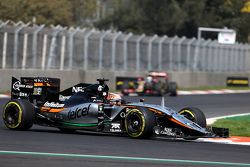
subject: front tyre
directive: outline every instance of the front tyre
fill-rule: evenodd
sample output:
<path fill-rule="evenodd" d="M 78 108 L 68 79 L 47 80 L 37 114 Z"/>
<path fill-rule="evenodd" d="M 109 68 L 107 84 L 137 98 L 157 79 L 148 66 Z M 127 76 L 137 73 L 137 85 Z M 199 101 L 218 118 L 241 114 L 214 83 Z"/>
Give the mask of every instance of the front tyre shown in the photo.
<path fill-rule="evenodd" d="M 207 124 L 206 123 L 206 118 L 204 114 L 200 109 L 193 107 L 188 107 L 190 108 L 185 108 L 181 109 L 178 113 L 181 115 L 182 115 L 188 119 L 196 123 L 203 128 L 206 128 Z M 187 137 L 189 138 L 185 138 L 183 139 L 190 140 L 195 140 L 198 138 L 196 137 Z"/>
<path fill-rule="evenodd" d="M 11 100 L 5 105 L 3 113 L 3 120 L 6 127 L 13 130 L 27 130 L 31 128 L 34 122 L 35 118 L 35 113 L 34 108 L 32 104 L 26 100 L 22 99 L 17 99 L 19 100 Z"/>
<path fill-rule="evenodd" d="M 148 138 L 152 136 L 153 134 L 153 130 L 155 123 L 155 117 L 154 113 L 150 112 L 148 109 L 144 108 L 136 108 L 129 110 L 125 118 L 125 128 L 128 135 L 133 138 Z"/>

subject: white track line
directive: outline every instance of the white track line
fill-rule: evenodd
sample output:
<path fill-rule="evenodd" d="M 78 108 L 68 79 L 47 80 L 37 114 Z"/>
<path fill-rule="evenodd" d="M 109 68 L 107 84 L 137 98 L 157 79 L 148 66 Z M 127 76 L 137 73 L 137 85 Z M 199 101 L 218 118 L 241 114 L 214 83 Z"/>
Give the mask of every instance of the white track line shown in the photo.
<path fill-rule="evenodd" d="M 235 166 L 250 166 L 250 164 L 246 163 L 230 162 L 207 161 L 184 160 L 182 159 L 166 159 L 156 158 L 136 157 L 114 156 L 106 155 L 92 155 L 78 154 L 58 153 L 35 152 L 13 151 L 10 151 L 0 150 L 0 155 L 16 155 L 31 156 L 56 157 L 75 158 L 84 158 L 99 159 L 116 160 L 123 161 L 121 160 L 132 161 L 144 162 L 159 163 L 166 163 L 191 165 L 197 165 L 201 166 L 206 165 L 213 165 L 220 166 L 218 165 Z"/>
<path fill-rule="evenodd" d="M 209 118 L 207 120 L 207 124 L 209 125 L 213 124 L 216 120 L 221 119 L 235 117 L 239 116 L 243 116 L 250 115 L 250 113 L 242 113 L 244 114 L 239 114 L 229 115 L 217 117 Z"/>

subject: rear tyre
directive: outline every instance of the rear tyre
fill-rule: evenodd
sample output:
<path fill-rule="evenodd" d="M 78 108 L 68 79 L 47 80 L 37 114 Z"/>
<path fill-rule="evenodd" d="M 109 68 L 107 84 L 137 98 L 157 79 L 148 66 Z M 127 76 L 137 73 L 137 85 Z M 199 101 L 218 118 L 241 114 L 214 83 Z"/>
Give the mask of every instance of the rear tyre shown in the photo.
<path fill-rule="evenodd" d="M 190 107 L 188 108 L 184 108 L 178 112 L 180 114 L 184 116 L 188 119 L 196 123 L 202 127 L 202 128 L 206 128 L 206 118 L 204 114 L 200 109 L 194 107 Z M 190 140 L 195 140 L 198 138 L 196 137 L 187 137 L 189 138 L 185 138 L 183 139 Z"/>
<path fill-rule="evenodd" d="M 170 82 L 168 86 L 168 90 L 170 94 L 170 96 L 177 96 L 177 83 L 175 82 Z"/>
<path fill-rule="evenodd" d="M 145 108 L 136 108 L 129 110 L 125 118 L 125 128 L 128 135 L 133 138 L 148 138 L 152 136 L 153 134 L 153 130 L 155 123 L 155 116 L 152 112 Z"/>
<path fill-rule="evenodd" d="M 156 85 L 156 89 L 158 92 L 159 96 L 164 96 L 166 93 L 167 88 L 166 90 L 167 87 L 166 84 L 162 83 L 157 83 Z"/>
<path fill-rule="evenodd" d="M 32 104 L 26 100 L 22 99 L 17 99 L 19 100 L 11 100 L 5 105 L 3 113 L 3 120 L 6 127 L 13 130 L 27 130 L 31 128 L 34 122 L 35 118 L 35 113 L 34 108 Z"/>

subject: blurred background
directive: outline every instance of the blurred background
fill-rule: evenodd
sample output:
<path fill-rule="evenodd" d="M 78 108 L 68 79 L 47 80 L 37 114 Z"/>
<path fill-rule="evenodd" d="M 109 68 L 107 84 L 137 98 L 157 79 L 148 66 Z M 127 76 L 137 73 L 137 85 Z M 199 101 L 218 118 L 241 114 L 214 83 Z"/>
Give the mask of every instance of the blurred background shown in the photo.
<path fill-rule="evenodd" d="M 250 0 L 244 0 L 125 0 L 18 0 L 0 0 L 0 80 L 3 86 L 0 91 L 8 90 L 11 76 L 49 76 L 62 78 L 63 88 L 79 82 L 95 82 L 95 78 L 102 77 L 110 78 L 111 88 L 115 88 L 115 80 L 117 76 L 136 77 L 144 75 L 150 71 L 164 71 L 168 72 L 172 80 L 177 81 L 180 87 L 215 86 L 226 86 L 226 77 L 233 76 L 249 77 L 250 61 Z M 224 42 L 217 39 L 221 35 L 225 37 Z M 209 29 L 199 29 L 205 27 Z"/>

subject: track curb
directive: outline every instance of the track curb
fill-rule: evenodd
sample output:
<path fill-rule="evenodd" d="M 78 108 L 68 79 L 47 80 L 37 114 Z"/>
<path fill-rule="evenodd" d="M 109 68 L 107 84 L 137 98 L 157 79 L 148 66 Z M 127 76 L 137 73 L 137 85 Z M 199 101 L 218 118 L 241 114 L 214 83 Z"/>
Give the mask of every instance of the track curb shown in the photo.
<path fill-rule="evenodd" d="M 213 143 L 224 144 L 228 144 L 241 145 L 250 146 L 250 137 L 234 136 L 232 136 L 228 138 L 201 138 L 197 139 L 197 142 L 206 142 Z"/>
<path fill-rule="evenodd" d="M 225 94 L 240 93 L 250 93 L 250 90 L 236 90 L 226 89 L 223 89 L 219 90 L 198 90 L 184 91 L 180 90 L 178 91 L 178 95 L 196 95 L 211 94 Z"/>
<path fill-rule="evenodd" d="M 250 146 L 250 137 L 235 136 L 231 136 L 228 138 L 201 138 L 196 141 L 201 142 L 209 142 L 225 144 L 230 144 L 241 145 L 245 145 Z M 213 124 L 216 120 L 227 118 L 235 117 L 239 116 L 243 116 L 250 115 L 250 113 L 246 113 L 242 114 L 238 114 L 223 116 L 218 117 L 210 118 L 207 119 L 207 124 L 209 125 Z"/>
<path fill-rule="evenodd" d="M 5 94 L 0 94 L 0 98 L 10 98 L 10 96 Z"/>

